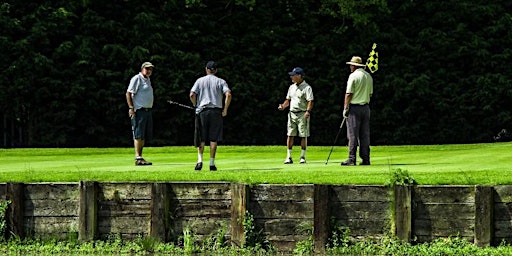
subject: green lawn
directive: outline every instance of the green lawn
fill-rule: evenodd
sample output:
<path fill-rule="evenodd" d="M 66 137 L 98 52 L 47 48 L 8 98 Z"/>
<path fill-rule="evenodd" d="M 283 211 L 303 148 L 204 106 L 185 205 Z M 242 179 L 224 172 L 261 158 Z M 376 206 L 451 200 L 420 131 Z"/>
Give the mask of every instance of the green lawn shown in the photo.
<path fill-rule="evenodd" d="M 197 154 L 196 149 L 191 146 L 147 147 L 144 153 L 146 159 L 153 162 L 153 166 L 134 166 L 133 148 L 72 148 L 0 149 L 0 182 L 74 182 L 82 180 L 109 181 L 230 181 L 254 184 L 262 183 L 313 184 L 386 184 L 395 170 L 400 169 L 408 172 L 421 185 L 452 184 L 485 184 L 489 185 L 504 184 L 512 184 L 512 176 L 507 174 L 512 168 L 512 143 L 490 143 L 484 144 L 405 146 L 375 146 L 371 148 L 371 166 L 340 166 L 340 162 L 346 159 L 348 147 L 342 146 L 335 147 L 328 164 L 325 164 L 331 146 L 309 146 L 307 154 L 308 164 L 298 164 L 300 147 L 295 145 L 293 155 L 295 163 L 291 165 L 282 164 L 286 155 L 286 146 L 231 146 L 219 145 L 216 162 L 219 171 L 215 172 L 208 171 L 208 157 L 209 151 L 205 149 L 205 161 L 203 171 L 194 171 Z"/>

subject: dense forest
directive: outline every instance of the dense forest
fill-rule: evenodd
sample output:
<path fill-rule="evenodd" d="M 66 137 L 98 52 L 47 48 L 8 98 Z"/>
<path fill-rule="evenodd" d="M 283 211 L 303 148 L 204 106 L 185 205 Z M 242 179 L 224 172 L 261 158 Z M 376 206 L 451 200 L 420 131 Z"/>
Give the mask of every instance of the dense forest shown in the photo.
<path fill-rule="evenodd" d="M 256 145 L 285 144 L 287 114 L 277 110 L 291 82 L 287 73 L 297 65 L 305 69 L 307 82 L 314 88 L 315 104 L 312 114 L 310 145 L 331 145 L 339 129 L 345 87 L 350 71 L 345 62 L 356 54 L 366 60 L 375 42 L 379 56 L 379 69 L 374 74 L 374 94 L 372 98 L 371 145 L 471 143 L 492 141 L 492 137 L 503 128 L 512 128 L 512 0 L 387 1 L 383 0 L 186 0 L 164 1 L 113 0 L 51 1 L 6 0 L 0 3 L 0 59 L 0 124 L 1 130 L 0 147 L 78 147 L 131 146 L 132 140 L 127 105 L 124 97 L 130 78 L 139 72 L 142 61 L 151 61 L 155 66 L 152 82 L 155 90 L 155 138 L 148 145 L 156 146 L 193 145 L 193 112 L 189 109 L 167 103 L 169 99 L 186 105 L 190 104 L 188 93 L 195 80 L 204 74 L 204 65 L 210 59 L 219 63 L 218 76 L 226 80 L 232 91 L 233 99 L 225 124 L 223 144 L 240 145 Z"/>

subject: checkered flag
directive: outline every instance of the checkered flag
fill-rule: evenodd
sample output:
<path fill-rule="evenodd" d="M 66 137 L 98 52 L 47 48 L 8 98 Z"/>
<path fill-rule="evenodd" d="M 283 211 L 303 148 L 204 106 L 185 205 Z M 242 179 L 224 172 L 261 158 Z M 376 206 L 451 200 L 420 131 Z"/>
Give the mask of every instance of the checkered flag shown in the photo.
<path fill-rule="evenodd" d="M 378 53 L 376 49 L 377 45 L 375 42 L 372 47 L 372 51 L 370 52 L 369 57 L 367 60 L 366 65 L 370 70 L 373 73 L 377 71 L 378 69 Z"/>

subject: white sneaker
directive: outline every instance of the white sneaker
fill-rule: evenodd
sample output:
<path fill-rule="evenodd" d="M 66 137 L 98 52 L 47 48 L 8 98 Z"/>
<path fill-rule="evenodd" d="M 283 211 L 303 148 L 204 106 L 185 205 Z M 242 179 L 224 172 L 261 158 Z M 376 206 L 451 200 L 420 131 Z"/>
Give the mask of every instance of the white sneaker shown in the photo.
<path fill-rule="evenodd" d="M 306 159 L 303 157 L 301 157 L 300 160 L 300 164 L 305 164 L 306 163 Z"/>
<path fill-rule="evenodd" d="M 285 158 L 284 164 L 293 164 L 293 161 L 291 157 L 286 159 Z"/>

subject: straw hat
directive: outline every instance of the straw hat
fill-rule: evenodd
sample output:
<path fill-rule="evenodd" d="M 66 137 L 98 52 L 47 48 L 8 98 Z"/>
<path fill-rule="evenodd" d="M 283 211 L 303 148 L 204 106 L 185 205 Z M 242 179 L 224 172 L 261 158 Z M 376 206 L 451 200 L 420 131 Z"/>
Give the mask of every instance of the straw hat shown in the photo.
<path fill-rule="evenodd" d="M 361 57 L 357 56 L 353 56 L 349 62 L 346 62 L 346 64 L 350 64 L 351 65 L 363 67 L 367 65 L 363 64 L 362 65 L 362 61 Z"/>

